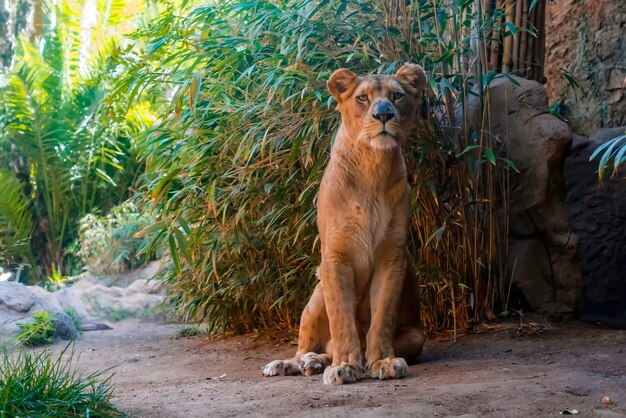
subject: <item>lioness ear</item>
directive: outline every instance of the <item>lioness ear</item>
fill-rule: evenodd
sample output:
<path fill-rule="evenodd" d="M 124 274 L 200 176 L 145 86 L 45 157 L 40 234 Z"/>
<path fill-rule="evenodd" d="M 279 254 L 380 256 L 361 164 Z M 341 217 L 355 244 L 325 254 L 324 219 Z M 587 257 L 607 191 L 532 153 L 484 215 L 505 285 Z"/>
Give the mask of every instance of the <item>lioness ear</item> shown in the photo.
<path fill-rule="evenodd" d="M 327 84 L 328 90 L 338 103 L 339 103 L 348 98 L 352 93 L 358 84 L 359 79 L 355 74 L 344 68 L 334 71 Z"/>
<path fill-rule="evenodd" d="M 426 76 L 422 67 L 415 64 L 408 63 L 403 65 L 396 73 L 394 77 L 407 91 L 408 94 L 415 96 L 419 95 L 426 86 Z"/>

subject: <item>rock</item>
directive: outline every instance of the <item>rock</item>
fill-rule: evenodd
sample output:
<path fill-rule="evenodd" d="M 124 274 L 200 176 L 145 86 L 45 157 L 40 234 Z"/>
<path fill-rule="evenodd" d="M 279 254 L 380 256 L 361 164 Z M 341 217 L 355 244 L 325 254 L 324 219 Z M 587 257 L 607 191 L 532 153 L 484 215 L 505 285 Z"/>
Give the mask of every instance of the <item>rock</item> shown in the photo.
<path fill-rule="evenodd" d="M 58 336 L 63 339 L 72 339 L 77 335 L 77 331 L 73 322 L 66 314 L 62 312 L 56 304 L 49 299 L 41 296 L 40 290 L 47 294 L 43 289 L 35 287 L 28 287 L 16 282 L 0 282 L 0 344 L 12 339 L 19 335 L 21 329 L 16 323 L 23 322 L 31 322 L 34 318 L 35 312 L 49 312 L 55 316 L 55 321 L 54 325 Z"/>
<path fill-rule="evenodd" d="M 6 309 L 19 313 L 28 312 L 32 308 L 36 301 L 31 292 L 22 292 L 10 284 L 3 286 L 6 290 L 0 297 L 0 303 L 3 304 Z M 10 288 L 13 291 L 9 291 Z"/>
<path fill-rule="evenodd" d="M 76 337 L 78 332 L 73 321 L 69 316 L 64 313 L 60 312 L 55 312 L 55 326 L 56 332 L 58 337 L 64 340 L 70 340 Z"/>
<path fill-rule="evenodd" d="M 10 340 L 19 334 L 18 322 L 31 322 L 35 312 L 48 311 L 56 317 L 55 326 L 58 336 L 63 339 L 72 339 L 78 334 L 72 319 L 62 311 L 72 309 L 84 320 L 91 321 L 117 315 L 117 319 L 125 317 L 142 316 L 149 312 L 164 300 L 162 284 L 156 280 L 150 280 L 162 267 L 161 261 L 155 261 L 140 269 L 122 274 L 99 277 L 88 272 L 72 285 L 54 292 L 49 292 L 39 286 L 27 286 L 14 282 L 0 282 L 0 343 Z M 108 329 L 106 325 L 94 328 L 92 323 L 90 330 Z"/>
<path fill-rule="evenodd" d="M 108 324 L 89 322 L 88 322 L 81 324 L 80 329 L 82 331 L 91 331 L 108 330 L 112 330 L 113 328 L 107 325 Z"/>
<path fill-rule="evenodd" d="M 585 147 L 589 142 L 599 145 L 610 140 L 626 133 L 626 126 L 620 126 L 622 127 L 608 128 L 600 129 L 594 133 L 589 137 L 589 141 L 585 141 L 583 137 L 581 144 L 581 148 Z"/>
<path fill-rule="evenodd" d="M 550 265 L 546 254 L 546 250 L 541 239 L 531 235 L 525 238 L 511 238 L 509 250 L 511 255 L 514 255 L 514 265 L 510 267 L 511 273 L 515 276 L 516 284 L 522 291 L 524 296 L 532 308 L 536 309 L 541 306 L 545 301 L 545 296 L 550 296 L 554 299 L 554 292 L 555 288 L 549 280 L 531 280 L 534 278 L 546 278 L 551 277 Z M 531 263 L 523 260 L 533 260 Z"/>
<path fill-rule="evenodd" d="M 502 77 L 491 82 L 488 93 L 491 112 L 489 131 L 503 142 L 503 151 L 518 167 L 520 174 L 513 176 L 513 184 L 517 183 L 510 196 L 510 233 L 509 270 L 513 280 L 521 289 L 533 309 L 537 309 L 548 302 L 557 302 L 575 309 L 579 300 L 581 285 L 581 271 L 578 256 L 578 239 L 571 225 L 565 206 L 565 183 L 563 173 L 564 161 L 572 143 L 572 133 L 567 124 L 549 113 L 547 95 L 540 83 L 511 75 L 515 82 Z M 467 106 L 471 130 L 480 130 L 480 101 L 472 95 Z M 457 114 L 457 121 L 463 115 Z"/>
<path fill-rule="evenodd" d="M 599 186 L 597 174 L 598 158 L 590 163 L 589 158 L 596 148 L 603 143 L 626 132 L 626 127 L 609 129 L 602 129 L 593 134 L 590 138 L 578 137 L 565 162 L 565 176 L 567 184 L 567 209 L 580 242 L 581 263 L 583 275 L 580 311 L 582 320 L 605 323 L 617 327 L 626 327 L 626 240 L 626 183 L 623 179 L 610 177 L 609 172 L 603 184 Z"/>
<path fill-rule="evenodd" d="M 112 313 L 124 316 L 141 316 L 155 307 L 163 301 L 163 286 L 159 280 L 151 280 L 162 267 L 162 261 L 153 261 L 144 267 L 130 272 L 115 275 L 99 276 L 88 272 L 82 275 L 80 279 L 71 286 L 55 292 L 51 295 L 55 302 L 63 308 L 72 308 L 84 319 L 89 321 L 109 318 Z"/>
<path fill-rule="evenodd" d="M 553 302 L 544 303 L 538 310 L 538 313 L 551 321 L 558 322 L 562 321 L 571 320 L 574 314 L 574 310 L 570 307 L 559 303 Z"/>
<path fill-rule="evenodd" d="M 82 276 L 84 277 L 89 277 L 91 281 L 94 281 L 102 285 L 109 287 L 113 287 L 126 288 L 139 280 L 147 282 L 154 278 L 163 267 L 163 262 L 160 260 L 155 260 L 138 269 L 116 274 L 102 275 L 88 272 Z M 160 282 L 154 280 L 153 285 L 159 284 Z"/>

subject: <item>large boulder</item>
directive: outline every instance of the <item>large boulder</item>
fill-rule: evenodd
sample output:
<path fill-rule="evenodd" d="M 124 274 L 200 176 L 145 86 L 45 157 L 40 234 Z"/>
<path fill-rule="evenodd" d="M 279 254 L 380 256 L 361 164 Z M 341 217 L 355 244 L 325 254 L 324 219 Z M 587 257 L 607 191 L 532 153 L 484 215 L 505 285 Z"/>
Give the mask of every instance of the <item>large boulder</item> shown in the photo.
<path fill-rule="evenodd" d="M 49 298 L 45 297 L 38 291 L 36 287 L 27 287 L 20 283 L 4 281 L 0 283 L 0 343 L 8 342 L 20 334 L 19 322 L 32 322 L 36 312 L 47 312 L 55 316 L 54 325 L 58 336 L 63 339 L 71 339 L 76 336 L 78 331 L 75 327 L 73 321 L 60 309 L 59 305 Z"/>
<path fill-rule="evenodd" d="M 550 114 L 546 92 L 540 83 L 511 75 L 511 79 L 502 77 L 491 82 L 487 93 L 490 112 L 489 131 L 503 143 L 504 152 L 516 165 L 521 173 L 514 176 L 510 200 L 509 268 L 512 279 L 521 290 L 533 309 L 549 306 L 565 305 L 570 308 L 576 308 L 579 300 L 581 287 L 581 270 L 578 255 L 578 239 L 569 220 L 565 205 L 565 184 L 563 170 L 564 162 L 572 141 L 572 132 L 566 123 Z M 481 104 L 478 98 L 472 97 L 467 107 L 471 130 L 481 130 Z"/>
<path fill-rule="evenodd" d="M 605 178 L 603 185 L 598 185 L 598 158 L 590 162 L 589 158 L 599 145 L 626 132 L 626 127 L 608 129 L 601 129 L 589 138 L 575 137 L 574 143 L 565 163 L 565 176 L 567 184 L 567 208 L 580 242 L 583 277 L 583 292 L 581 302 L 581 319 L 605 323 L 615 326 L 626 327 L 626 184 L 623 178 Z"/>
<path fill-rule="evenodd" d="M 57 335 L 63 339 L 73 339 L 77 333 L 74 323 L 64 311 L 73 310 L 82 319 L 88 321 L 148 316 L 154 314 L 154 308 L 162 302 L 165 296 L 162 282 L 153 278 L 163 266 L 161 260 L 156 260 L 137 270 L 119 274 L 104 276 L 94 275 L 88 272 L 82 275 L 73 285 L 50 293 L 39 286 L 25 286 L 19 283 L 6 281 L 0 283 L 0 343 L 10 340 L 19 335 L 20 328 L 16 323 L 32 321 L 35 313 L 45 311 L 54 315 Z"/>
<path fill-rule="evenodd" d="M 125 273 L 103 276 L 95 275 L 88 272 L 82 275 L 76 283 L 69 287 L 64 288 L 51 294 L 51 296 L 59 306 L 75 310 L 83 319 L 90 320 L 113 318 L 145 316 L 151 314 L 154 308 L 162 302 L 164 298 L 162 282 L 152 279 L 162 267 L 162 261 L 156 260 L 139 269 Z"/>

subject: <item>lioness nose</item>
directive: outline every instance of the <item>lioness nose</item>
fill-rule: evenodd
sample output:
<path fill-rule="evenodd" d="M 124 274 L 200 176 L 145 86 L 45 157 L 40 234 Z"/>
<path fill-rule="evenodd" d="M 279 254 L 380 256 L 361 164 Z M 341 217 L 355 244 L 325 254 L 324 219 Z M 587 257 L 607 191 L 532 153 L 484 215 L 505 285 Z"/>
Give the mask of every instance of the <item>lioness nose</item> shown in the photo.
<path fill-rule="evenodd" d="M 383 124 L 394 117 L 395 114 L 393 108 L 389 102 L 383 101 L 384 102 L 379 102 L 375 104 L 374 108 L 374 112 L 372 116 L 376 119 L 381 121 Z"/>
<path fill-rule="evenodd" d="M 383 123 L 387 123 L 386 122 L 394 117 L 394 113 L 392 112 L 381 112 L 379 113 L 374 113 L 373 116 L 375 119 L 379 120 Z"/>

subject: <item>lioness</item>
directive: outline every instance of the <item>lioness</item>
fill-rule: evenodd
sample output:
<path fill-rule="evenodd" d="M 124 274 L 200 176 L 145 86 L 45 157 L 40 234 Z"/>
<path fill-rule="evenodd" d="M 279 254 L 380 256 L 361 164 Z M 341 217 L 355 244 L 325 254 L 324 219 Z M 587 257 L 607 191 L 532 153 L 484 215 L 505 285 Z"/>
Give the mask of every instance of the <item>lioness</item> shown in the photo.
<path fill-rule="evenodd" d="M 355 382 L 367 375 L 381 379 L 394 379 L 407 376 L 407 365 L 403 357 L 416 357 L 421 351 L 425 340 L 420 325 L 417 279 L 406 250 L 409 210 L 409 187 L 401 147 L 414 126 L 418 98 L 426 83 L 425 73 L 419 65 L 405 64 L 393 76 L 379 75 L 358 76 L 346 69 L 337 70 L 330 77 L 327 88 L 337 102 L 342 119 L 321 184 L 318 199 L 318 226 L 321 239 L 322 262 L 318 270 L 319 281 L 301 317 L 298 348 L 294 359 L 272 361 L 263 368 L 265 376 L 304 374 L 308 376 L 323 372 L 324 384 L 339 384 Z"/>

